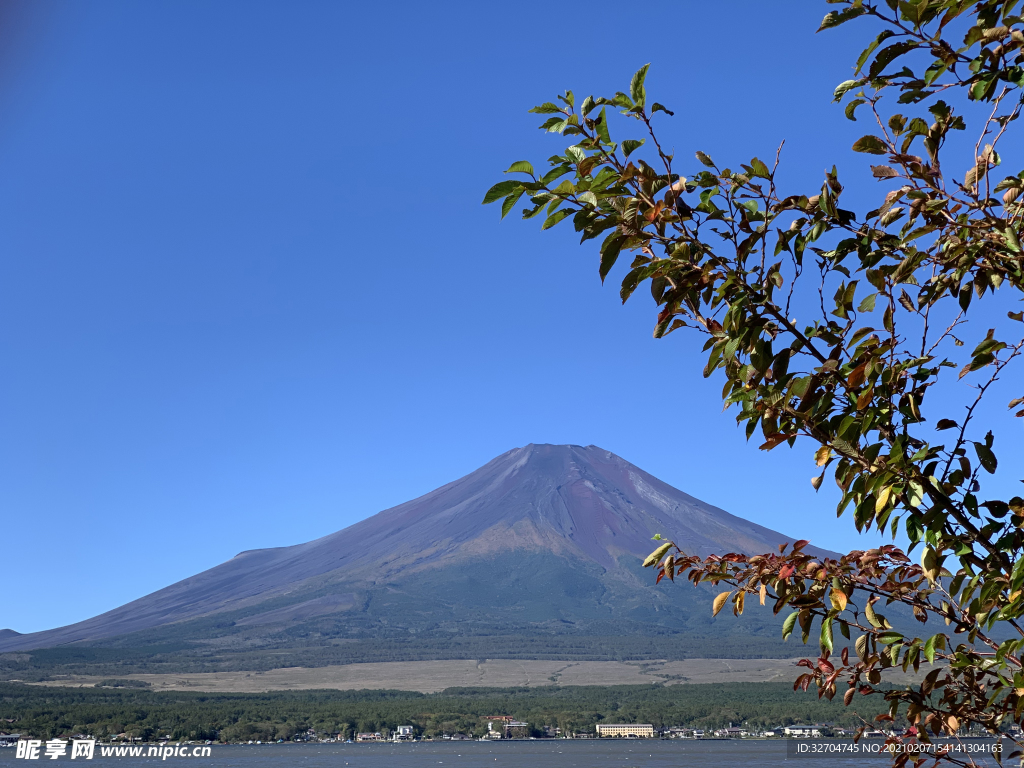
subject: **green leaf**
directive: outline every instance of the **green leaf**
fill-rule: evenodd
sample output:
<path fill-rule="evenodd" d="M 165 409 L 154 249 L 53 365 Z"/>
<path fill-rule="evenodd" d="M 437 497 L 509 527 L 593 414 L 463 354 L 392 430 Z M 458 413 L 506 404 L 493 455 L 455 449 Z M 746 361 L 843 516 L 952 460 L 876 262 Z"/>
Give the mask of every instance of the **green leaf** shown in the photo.
<path fill-rule="evenodd" d="M 934 663 L 936 651 L 935 647 L 937 636 L 931 636 L 926 642 L 924 646 L 923 651 L 925 657 L 929 663 Z"/>
<path fill-rule="evenodd" d="M 1007 227 L 1003 232 L 1005 239 L 1006 237 L 1008 247 L 1015 253 L 1021 253 L 1021 244 L 1015 232 L 1012 227 Z"/>
<path fill-rule="evenodd" d="M 655 112 L 661 111 L 666 113 L 670 116 L 674 116 L 675 113 L 667 108 L 663 105 L 657 102 L 652 105 L 651 112 L 652 116 Z"/>
<path fill-rule="evenodd" d="M 840 11 L 831 11 L 825 16 L 818 29 L 817 32 L 836 27 L 844 23 L 865 13 L 867 10 L 860 6 L 856 6 Z"/>
<path fill-rule="evenodd" d="M 630 154 L 645 143 L 645 140 L 638 140 L 628 139 L 621 142 L 621 146 L 623 150 L 624 156 L 628 158 Z"/>
<path fill-rule="evenodd" d="M 551 169 L 541 178 L 541 182 L 546 185 L 566 174 L 572 172 L 572 167 L 567 164 L 560 164 Z"/>
<path fill-rule="evenodd" d="M 834 102 L 839 102 L 845 94 L 851 90 L 860 86 L 865 82 L 864 80 L 857 79 L 853 80 L 848 80 L 841 83 L 837 86 L 834 92 Z"/>
<path fill-rule="evenodd" d="M 868 656 L 869 645 L 868 644 L 868 635 L 862 633 L 855 642 L 855 649 L 858 655 L 862 660 L 866 660 Z"/>
<path fill-rule="evenodd" d="M 886 227 L 903 217 L 905 213 L 904 207 L 897 206 L 892 208 L 879 218 L 879 223 L 881 227 Z"/>
<path fill-rule="evenodd" d="M 530 113 L 548 114 L 553 113 L 562 113 L 562 109 L 555 104 L 550 102 L 546 102 L 543 104 L 535 107 L 529 110 Z"/>
<path fill-rule="evenodd" d="M 603 283 L 606 277 L 615 263 L 622 247 L 629 237 L 614 232 L 608 236 L 602 244 L 601 251 L 601 258 L 599 270 L 600 277 Z"/>
<path fill-rule="evenodd" d="M 902 643 L 893 643 L 889 649 L 889 655 L 893 666 L 899 665 L 899 660 L 901 651 L 904 647 Z"/>
<path fill-rule="evenodd" d="M 529 174 L 531 176 L 535 176 L 533 166 L 526 160 L 513 163 L 505 173 L 521 172 Z"/>
<path fill-rule="evenodd" d="M 883 140 L 873 135 L 867 135 L 856 141 L 853 145 L 852 149 L 857 152 L 870 154 L 883 155 L 888 153 L 888 148 Z"/>
<path fill-rule="evenodd" d="M 667 543 L 660 546 L 644 560 L 643 567 L 649 567 L 659 562 L 672 546 L 672 543 Z"/>
<path fill-rule="evenodd" d="M 522 213 L 522 217 L 524 220 L 533 218 L 539 215 L 543 210 L 546 201 L 535 204 L 535 208 L 529 209 L 524 209 Z"/>
<path fill-rule="evenodd" d="M 595 123 L 595 129 L 600 140 L 606 144 L 610 144 L 611 142 L 610 136 L 607 125 L 606 109 L 603 106 Z"/>
<path fill-rule="evenodd" d="M 969 91 L 970 97 L 978 101 L 982 101 L 990 97 L 995 88 L 998 83 L 997 77 L 993 74 L 982 77 L 972 85 Z"/>
<path fill-rule="evenodd" d="M 921 504 L 924 498 L 924 488 L 918 481 L 910 481 L 909 486 L 907 490 L 908 502 L 910 506 L 916 508 Z"/>
<path fill-rule="evenodd" d="M 949 69 L 949 65 L 945 62 L 937 61 L 929 66 L 925 72 L 924 77 L 924 81 L 926 85 L 930 85 L 935 82 L 936 79 Z"/>
<path fill-rule="evenodd" d="M 869 312 L 874 311 L 877 294 L 876 292 L 865 297 L 858 306 L 857 311 L 860 312 Z"/>
<path fill-rule="evenodd" d="M 504 218 L 513 208 L 525 192 L 525 189 L 521 189 L 506 197 L 502 205 L 501 214 L 501 218 Z"/>
<path fill-rule="evenodd" d="M 866 103 L 866 99 L 858 98 L 848 103 L 845 109 L 845 114 L 846 118 L 852 121 L 856 121 L 855 111 L 860 104 Z"/>
<path fill-rule="evenodd" d="M 996 470 L 998 463 L 995 455 L 988 446 L 983 443 L 978 442 L 974 442 L 975 449 L 982 467 L 990 474 L 994 474 Z"/>
<path fill-rule="evenodd" d="M 644 106 L 646 102 L 646 96 L 644 83 L 650 64 L 648 63 L 639 69 L 634 75 L 631 81 L 630 92 L 632 99 L 637 105 Z"/>
<path fill-rule="evenodd" d="M 893 309 L 891 306 L 887 306 L 885 311 L 882 314 L 882 325 L 889 333 L 893 333 L 894 326 L 893 325 Z"/>
<path fill-rule="evenodd" d="M 497 183 L 488 190 L 483 199 L 482 204 L 489 204 L 505 197 L 513 192 L 522 185 L 519 181 L 511 180 L 508 180 Z"/>
<path fill-rule="evenodd" d="M 782 636 L 785 641 L 792 633 L 795 627 L 800 612 L 793 612 L 785 619 L 782 630 Z"/>
<path fill-rule="evenodd" d="M 883 42 L 896 34 L 893 30 L 884 30 L 874 40 L 859 56 L 855 65 L 855 71 L 859 73 L 870 56 L 878 47 Z"/>
<path fill-rule="evenodd" d="M 575 193 L 576 189 L 572 182 L 567 179 L 561 182 L 558 186 L 550 191 L 554 194 L 556 201 L 561 196 L 567 196 Z"/>
<path fill-rule="evenodd" d="M 770 178 L 770 171 L 765 163 L 756 157 L 751 160 L 751 166 L 754 176 L 762 178 Z"/>
<path fill-rule="evenodd" d="M 880 619 L 873 609 L 873 605 L 870 601 L 865 604 L 865 615 L 869 622 L 873 627 L 880 628 L 883 626 L 883 622 L 881 618 Z"/>
<path fill-rule="evenodd" d="M 901 633 L 894 631 L 887 631 L 881 633 L 876 636 L 877 641 L 887 645 L 889 645 L 901 641 L 904 637 Z"/>
<path fill-rule="evenodd" d="M 821 648 L 829 651 L 829 652 L 833 651 L 833 641 L 832 618 L 827 618 L 822 621 L 822 624 L 820 634 L 820 644 Z"/>
<path fill-rule="evenodd" d="M 873 78 L 880 74 L 889 63 L 918 46 L 915 42 L 905 41 L 895 43 L 883 49 L 877 54 L 868 71 L 868 77 Z"/>
<path fill-rule="evenodd" d="M 600 103 L 607 104 L 620 107 L 626 110 L 632 109 L 634 105 L 629 96 L 621 92 L 617 92 L 613 98 L 600 100 Z"/>
<path fill-rule="evenodd" d="M 698 160 L 703 164 L 708 167 L 715 168 L 715 163 L 708 155 L 698 150 L 695 154 Z"/>
<path fill-rule="evenodd" d="M 567 217 L 575 213 L 575 210 L 571 208 L 562 208 L 549 215 L 542 226 L 542 230 L 548 229 L 554 226 Z"/>

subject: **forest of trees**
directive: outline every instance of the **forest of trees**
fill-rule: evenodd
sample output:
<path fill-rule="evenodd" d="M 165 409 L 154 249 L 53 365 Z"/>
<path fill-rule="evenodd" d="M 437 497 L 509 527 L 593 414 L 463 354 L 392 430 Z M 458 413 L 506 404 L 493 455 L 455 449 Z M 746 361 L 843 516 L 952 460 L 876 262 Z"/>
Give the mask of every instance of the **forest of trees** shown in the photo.
<path fill-rule="evenodd" d="M 830 721 L 838 725 L 860 725 L 883 709 L 886 703 L 873 697 L 851 708 L 797 692 L 785 683 L 734 683 L 707 685 L 509 688 L 453 688 L 433 695 L 401 691 L 304 691 L 258 694 L 155 692 L 133 688 L 63 688 L 1 683 L 0 688 L 0 720 L 8 731 L 39 738 L 85 734 L 105 738 L 122 733 L 137 739 L 208 740 L 229 742 L 289 740 L 311 728 L 319 734 L 339 734 L 348 737 L 358 732 L 393 730 L 399 725 L 413 725 L 418 735 L 429 736 L 457 733 L 480 735 L 486 730 L 486 716 L 510 715 L 539 729 L 550 724 L 569 732 L 592 731 L 597 722 L 642 722 L 656 725 L 712 728 L 734 723 L 757 727 Z"/>

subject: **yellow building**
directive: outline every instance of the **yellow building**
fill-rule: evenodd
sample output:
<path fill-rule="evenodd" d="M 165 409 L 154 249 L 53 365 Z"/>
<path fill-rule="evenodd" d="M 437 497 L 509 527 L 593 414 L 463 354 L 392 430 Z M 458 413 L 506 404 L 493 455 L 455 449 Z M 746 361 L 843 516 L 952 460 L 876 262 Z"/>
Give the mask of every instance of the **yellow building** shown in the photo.
<path fill-rule="evenodd" d="M 613 737 L 652 738 L 655 736 L 653 725 L 649 724 L 597 724 L 596 729 L 599 737 Z"/>

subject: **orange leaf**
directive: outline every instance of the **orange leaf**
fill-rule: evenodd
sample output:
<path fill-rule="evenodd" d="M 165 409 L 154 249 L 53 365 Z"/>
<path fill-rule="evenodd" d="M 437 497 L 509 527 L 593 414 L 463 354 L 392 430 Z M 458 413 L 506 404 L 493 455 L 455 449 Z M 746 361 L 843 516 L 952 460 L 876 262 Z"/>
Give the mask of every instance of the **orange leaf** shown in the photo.
<path fill-rule="evenodd" d="M 864 383 L 866 376 L 866 372 L 867 362 L 864 362 L 853 370 L 847 380 L 847 385 L 852 388 L 857 387 Z"/>
<path fill-rule="evenodd" d="M 713 616 L 721 611 L 732 592 L 723 592 L 716 597 L 713 603 Z"/>
<path fill-rule="evenodd" d="M 847 597 L 842 590 L 832 589 L 830 593 L 830 598 L 833 606 L 836 610 L 841 611 L 845 610 L 848 602 Z"/>

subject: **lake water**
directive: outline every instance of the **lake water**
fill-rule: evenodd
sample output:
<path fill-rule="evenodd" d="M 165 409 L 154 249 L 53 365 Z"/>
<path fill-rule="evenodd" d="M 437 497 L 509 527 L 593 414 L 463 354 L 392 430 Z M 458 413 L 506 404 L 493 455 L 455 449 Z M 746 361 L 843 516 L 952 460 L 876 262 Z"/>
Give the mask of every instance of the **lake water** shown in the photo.
<path fill-rule="evenodd" d="M 712 768 L 772 768 L 780 766 L 791 768 L 811 768 L 818 765 L 834 765 L 838 768 L 884 767 L 892 763 L 887 757 L 880 755 L 867 756 L 793 755 L 794 746 L 785 741 L 603 740 L 539 740 L 534 741 L 478 742 L 427 742 L 396 744 L 360 744 L 212 746 L 210 757 L 169 757 L 164 760 L 153 757 L 102 757 L 97 747 L 94 759 L 87 762 L 65 758 L 39 761 L 17 760 L 13 748 L 0 749 L 0 766 L 53 765 L 57 763 L 96 766 L 118 766 L 189 765 L 222 768 L 398 768 L 630 768 L 686 768 L 691 765 Z"/>

